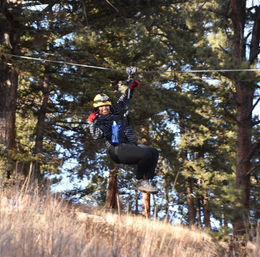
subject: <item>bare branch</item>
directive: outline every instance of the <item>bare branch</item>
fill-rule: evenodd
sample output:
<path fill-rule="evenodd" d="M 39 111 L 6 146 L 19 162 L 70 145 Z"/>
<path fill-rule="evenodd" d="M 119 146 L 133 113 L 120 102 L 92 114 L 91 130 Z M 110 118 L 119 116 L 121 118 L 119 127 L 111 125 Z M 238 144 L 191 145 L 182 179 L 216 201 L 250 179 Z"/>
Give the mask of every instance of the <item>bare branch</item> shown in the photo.
<path fill-rule="evenodd" d="M 87 14 L 85 1 L 82 0 L 81 2 L 82 4 L 82 9 L 85 20 L 87 25 L 88 25 L 88 18 Z"/>
<path fill-rule="evenodd" d="M 57 3 L 61 1 L 55 0 L 49 1 L 41 0 L 40 2 L 43 4 L 47 4 L 49 5 L 45 8 L 44 9 L 42 12 L 43 13 L 44 12 L 51 11 L 53 6 Z"/>
<path fill-rule="evenodd" d="M 260 120 L 259 120 L 255 122 L 252 122 L 252 127 L 256 126 L 256 125 L 260 124 Z"/>
<path fill-rule="evenodd" d="M 250 175 L 260 168 L 260 164 L 256 165 L 250 169 L 247 173 L 248 176 L 250 173 Z"/>
<path fill-rule="evenodd" d="M 247 161 L 251 159 L 255 153 L 257 149 L 258 150 L 260 147 L 260 141 L 254 144 L 252 145 L 254 146 L 252 146 L 250 151 L 244 159 L 244 161 Z"/>
<path fill-rule="evenodd" d="M 110 2 L 111 1 L 106 0 L 105 0 L 110 6 L 118 12 L 120 11 Z"/>
<path fill-rule="evenodd" d="M 253 111 L 255 107 L 256 107 L 260 100 L 260 96 L 255 103 L 252 108 L 252 112 Z"/>

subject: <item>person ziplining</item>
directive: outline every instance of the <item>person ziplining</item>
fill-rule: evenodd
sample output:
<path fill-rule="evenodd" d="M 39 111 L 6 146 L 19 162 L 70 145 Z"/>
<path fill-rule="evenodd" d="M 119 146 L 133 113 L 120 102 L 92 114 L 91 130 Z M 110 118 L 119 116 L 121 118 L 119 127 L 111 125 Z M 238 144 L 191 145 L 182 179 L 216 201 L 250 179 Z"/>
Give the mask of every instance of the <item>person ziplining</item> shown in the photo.
<path fill-rule="evenodd" d="M 142 192 L 151 193 L 157 193 L 158 189 L 153 184 L 152 180 L 155 175 L 155 170 L 157 165 L 159 154 L 158 150 L 152 147 L 137 143 L 132 129 L 128 123 L 128 110 L 131 97 L 132 98 L 134 90 L 141 84 L 138 80 L 129 79 L 133 74 L 133 69 L 126 69 L 129 75 L 128 82 L 128 88 L 113 106 L 108 96 L 104 93 L 98 94 L 94 97 L 93 104 L 94 109 L 87 119 L 87 123 L 89 124 L 89 129 L 92 136 L 95 139 L 105 138 L 109 156 L 116 163 L 131 165 L 137 165 L 135 177 L 133 184 L 133 188 Z"/>

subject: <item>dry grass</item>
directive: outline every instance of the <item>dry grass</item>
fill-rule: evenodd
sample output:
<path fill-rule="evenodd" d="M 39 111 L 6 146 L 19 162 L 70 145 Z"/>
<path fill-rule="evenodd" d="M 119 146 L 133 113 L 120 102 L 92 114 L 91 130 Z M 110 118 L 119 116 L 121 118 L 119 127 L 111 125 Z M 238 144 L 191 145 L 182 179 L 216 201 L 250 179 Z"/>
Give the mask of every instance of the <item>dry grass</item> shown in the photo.
<path fill-rule="evenodd" d="M 62 201 L 48 195 L 40 196 L 37 192 L 23 193 L 8 190 L 0 192 L 0 256 L 3 257 L 41 257 L 45 256 L 70 257 L 90 257 L 113 256 L 132 257 L 136 256 L 145 257 L 168 257 L 172 256 L 185 257 L 191 256 L 198 257 L 228 256 L 220 246 L 213 242 L 209 236 L 201 231 L 190 229 L 180 226 L 174 226 L 160 222 L 152 221 L 139 217 L 127 215 L 123 215 L 119 216 L 114 214 L 97 212 L 91 215 L 80 213 L 75 209 Z"/>

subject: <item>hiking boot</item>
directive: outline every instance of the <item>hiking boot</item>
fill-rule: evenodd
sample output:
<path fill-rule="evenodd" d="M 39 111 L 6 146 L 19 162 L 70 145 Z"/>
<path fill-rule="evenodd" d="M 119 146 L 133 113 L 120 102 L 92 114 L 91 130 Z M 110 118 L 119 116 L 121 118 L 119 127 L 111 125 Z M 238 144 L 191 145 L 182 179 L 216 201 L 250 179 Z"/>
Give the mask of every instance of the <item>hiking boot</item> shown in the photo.
<path fill-rule="evenodd" d="M 139 191 L 144 192 L 154 194 L 158 192 L 158 189 L 152 185 L 152 184 L 151 180 L 141 179 L 139 180 L 135 180 L 133 184 L 133 188 L 137 190 L 141 190 Z"/>

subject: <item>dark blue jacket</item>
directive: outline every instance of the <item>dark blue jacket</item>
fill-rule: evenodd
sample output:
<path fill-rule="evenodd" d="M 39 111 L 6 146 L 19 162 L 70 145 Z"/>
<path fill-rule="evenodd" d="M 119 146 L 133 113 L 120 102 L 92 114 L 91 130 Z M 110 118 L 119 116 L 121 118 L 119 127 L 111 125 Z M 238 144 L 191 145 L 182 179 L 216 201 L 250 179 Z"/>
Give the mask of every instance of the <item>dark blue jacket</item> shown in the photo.
<path fill-rule="evenodd" d="M 111 142 L 112 136 L 112 125 L 114 120 L 119 126 L 119 143 L 136 143 L 136 142 L 132 128 L 128 125 L 127 117 L 125 116 L 127 105 L 129 104 L 129 100 L 127 96 L 128 90 L 119 98 L 119 99 L 115 105 L 111 106 L 111 113 L 107 115 L 98 115 L 94 122 L 89 125 L 90 133 L 94 139 L 105 138 L 106 140 L 106 145 L 109 147 L 114 144 Z M 130 98 L 132 97 L 133 91 L 130 92 Z"/>

